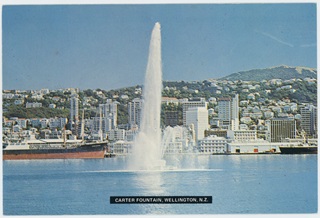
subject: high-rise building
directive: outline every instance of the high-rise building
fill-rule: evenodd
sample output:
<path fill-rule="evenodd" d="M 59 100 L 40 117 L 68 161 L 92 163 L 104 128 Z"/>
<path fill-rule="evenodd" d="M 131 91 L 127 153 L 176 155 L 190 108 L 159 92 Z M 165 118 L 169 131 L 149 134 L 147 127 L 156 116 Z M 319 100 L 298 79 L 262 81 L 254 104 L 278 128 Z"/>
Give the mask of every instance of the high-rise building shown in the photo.
<path fill-rule="evenodd" d="M 132 100 L 133 101 L 128 103 L 129 124 L 131 128 L 135 126 L 138 126 L 140 128 L 141 117 L 143 102 L 143 100 L 139 98 L 136 98 Z"/>
<path fill-rule="evenodd" d="M 314 106 L 310 104 L 300 109 L 301 115 L 301 129 L 305 131 L 308 136 L 318 137 L 317 136 L 317 107 Z"/>
<path fill-rule="evenodd" d="M 102 113 L 102 117 L 107 118 L 111 120 L 111 129 L 116 129 L 117 127 L 117 107 L 119 103 L 120 102 L 116 102 L 118 101 L 113 102 L 112 99 L 107 99 L 107 100 L 106 104 L 100 104 L 99 106 L 101 109 Z"/>
<path fill-rule="evenodd" d="M 79 106 L 78 104 L 79 100 L 77 95 L 75 94 L 74 93 L 71 97 L 70 102 L 70 121 L 71 129 L 73 133 L 73 134 L 77 134 L 78 132 L 79 114 Z"/>
<path fill-rule="evenodd" d="M 189 108 L 186 112 L 186 125 L 188 126 L 193 124 L 194 128 L 195 135 L 195 139 L 196 141 L 204 138 L 205 136 L 205 130 L 207 130 L 209 126 L 208 121 L 208 111 L 206 107 L 197 107 L 193 108 Z"/>
<path fill-rule="evenodd" d="M 282 118 L 273 118 L 275 119 L 271 119 L 269 123 L 270 127 L 269 130 L 270 132 L 271 142 L 281 142 L 285 141 L 286 138 L 292 139 L 296 138 L 296 122 L 294 119 Z"/>
<path fill-rule="evenodd" d="M 113 129 L 112 126 L 112 122 L 111 118 L 105 117 L 94 117 L 92 121 L 92 127 L 93 132 L 98 133 L 100 129 L 102 132 L 102 134 L 104 134 Z M 101 122 L 100 120 L 101 118 Z"/>
<path fill-rule="evenodd" d="M 238 94 L 236 94 L 234 98 L 222 98 L 218 99 L 218 117 L 220 121 L 221 126 L 230 130 L 238 130 L 239 128 L 239 101 Z"/>
<path fill-rule="evenodd" d="M 197 108 L 199 107 L 207 109 L 207 101 L 206 103 L 205 98 L 194 98 L 190 100 L 190 101 L 186 99 L 186 101 L 182 102 L 183 112 L 183 124 L 184 126 L 188 125 L 186 123 L 186 115 L 187 111 L 191 108 Z"/>
<path fill-rule="evenodd" d="M 165 111 L 164 114 L 165 118 L 164 116 L 164 124 L 165 126 L 169 126 L 173 127 L 178 125 L 179 121 L 179 115 L 178 111 Z"/>

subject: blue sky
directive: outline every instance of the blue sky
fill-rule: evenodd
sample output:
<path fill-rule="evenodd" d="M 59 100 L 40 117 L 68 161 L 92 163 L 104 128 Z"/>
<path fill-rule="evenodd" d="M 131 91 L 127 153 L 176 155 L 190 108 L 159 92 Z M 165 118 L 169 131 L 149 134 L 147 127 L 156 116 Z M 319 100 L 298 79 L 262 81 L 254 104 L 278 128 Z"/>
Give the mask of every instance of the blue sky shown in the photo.
<path fill-rule="evenodd" d="M 92 88 L 112 89 L 143 84 L 147 61 L 149 44 L 152 28 L 156 22 L 160 22 L 162 27 L 162 45 L 163 79 L 191 81 L 212 78 L 219 78 L 239 71 L 269 67 L 281 65 L 317 67 L 316 46 L 316 4 L 287 4 L 188 4 L 136 5 L 62 5 L 4 6 L 2 19 L 3 61 L 3 89 L 38 89 L 45 88 L 54 89 L 72 87 L 83 89 Z"/>

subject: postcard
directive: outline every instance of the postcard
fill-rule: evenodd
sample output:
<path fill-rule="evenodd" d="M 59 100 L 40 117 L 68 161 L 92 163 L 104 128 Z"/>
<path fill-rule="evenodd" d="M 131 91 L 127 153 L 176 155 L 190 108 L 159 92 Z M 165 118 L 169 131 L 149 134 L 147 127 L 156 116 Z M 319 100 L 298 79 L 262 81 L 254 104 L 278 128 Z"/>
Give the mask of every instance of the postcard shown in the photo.
<path fill-rule="evenodd" d="M 101 215 L 199 215 L 203 216 L 232 215 L 281 215 L 300 214 L 314 216 L 318 215 L 318 181 L 317 62 L 317 3 L 298 3 L 170 3 L 26 4 L 11 4 L 7 2 L 2 7 L 2 186 L 3 216 Z"/>

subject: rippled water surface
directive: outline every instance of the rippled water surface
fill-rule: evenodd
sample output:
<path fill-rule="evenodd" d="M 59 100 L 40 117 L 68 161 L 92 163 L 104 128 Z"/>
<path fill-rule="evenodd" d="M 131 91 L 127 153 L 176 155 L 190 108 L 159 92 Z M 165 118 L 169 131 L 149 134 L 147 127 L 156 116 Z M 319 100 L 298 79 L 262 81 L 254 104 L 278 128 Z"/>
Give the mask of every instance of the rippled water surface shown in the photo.
<path fill-rule="evenodd" d="M 37 215 L 116 214 L 234 214 L 307 213 L 317 213 L 317 155 L 230 155 L 226 156 L 185 155 L 167 157 L 167 169 L 151 171 L 133 171 L 127 170 L 126 159 L 122 157 L 101 159 L 83 160 L 53 160 L 3 161 L 3 202 L 5 215 Z M 110 196 L 195 196 L 212 196 L 212 204 L 110 204 Z"/>

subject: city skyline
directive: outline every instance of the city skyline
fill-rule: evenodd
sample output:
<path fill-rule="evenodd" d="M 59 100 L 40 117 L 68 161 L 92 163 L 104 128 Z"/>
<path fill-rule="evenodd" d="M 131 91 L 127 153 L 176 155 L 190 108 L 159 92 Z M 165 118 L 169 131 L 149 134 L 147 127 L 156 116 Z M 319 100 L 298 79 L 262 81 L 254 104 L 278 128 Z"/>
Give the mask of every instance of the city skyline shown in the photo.
<path fill-rule="evenodd" d="M 276 66 L 284 64 L 291 66 L 303 66 L 316 68 L 316 4 L 220 4 L 138 5 L 99 5 L 3 6 L 3 89 L 39 89 L 43 88 L 56 89 L 69 87 L 113 89 L 143 84 L 146 67 L 150 32 L 155 22 L 159 21 L 162 26 L 162 34 L 163 80 L 182 80 L 189 81 L 223 77 L 239 71 Z"/>

